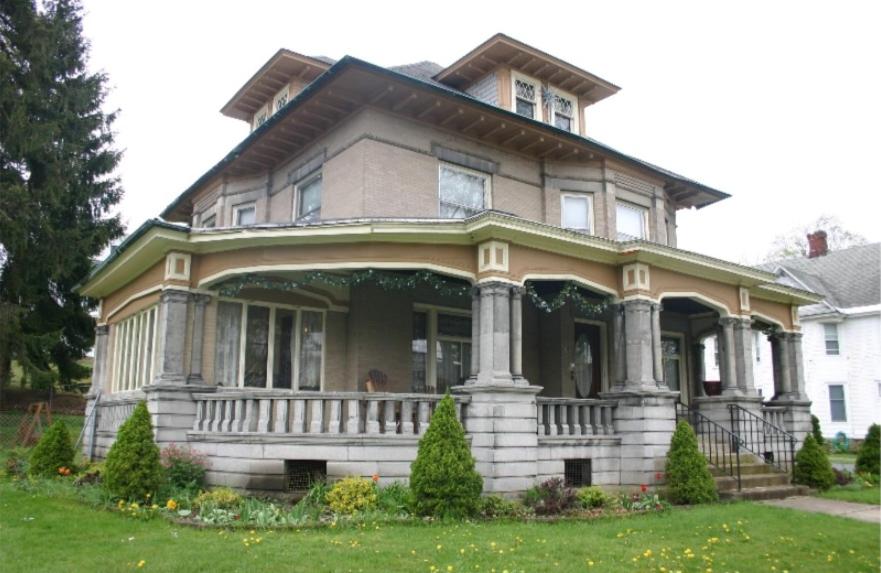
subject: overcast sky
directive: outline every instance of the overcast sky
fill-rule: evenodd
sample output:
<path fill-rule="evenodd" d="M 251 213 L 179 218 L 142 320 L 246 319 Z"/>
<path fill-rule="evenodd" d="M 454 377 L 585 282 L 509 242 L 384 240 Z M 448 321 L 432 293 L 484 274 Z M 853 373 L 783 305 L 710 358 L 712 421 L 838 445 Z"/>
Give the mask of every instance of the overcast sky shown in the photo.
<path fill-rule="evenodd" d="M 384 66 L 430 60 L 446 66 L 495 33 L 501 31 L 617 84 L 621 92 L 587 109 L 588 134 L 611 146 L 729 193 L 734 197 L 699 211 L 679 211 L 679 247 L 745 263 L 760 259 L 776 235 L 825 215 L 837 216 L 846 228 L 877 242 L 881 237 L 878 166 L 881 155 L 881 39 L 881 2 L 588 2 L 368 2 L 151 1 L 85 0 L 85 33 L 92 43 L 91 66 L 110 75 L 109 109 L 120 108 L 116 142 L 126 151 L 119 172 L 127 194 L 119 207 L 130 232 L 161 210 L 248 134 L 248 124 L 221 115 L 218 110 L 279 47 L 338 59 L 347 54 Z"/>

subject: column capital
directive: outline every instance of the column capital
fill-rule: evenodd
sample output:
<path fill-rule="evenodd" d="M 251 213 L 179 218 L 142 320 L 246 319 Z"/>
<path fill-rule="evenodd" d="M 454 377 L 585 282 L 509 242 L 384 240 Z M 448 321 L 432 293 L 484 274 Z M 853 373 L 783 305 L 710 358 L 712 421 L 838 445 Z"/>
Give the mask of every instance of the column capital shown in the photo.
<path fill-rule="evenodd" d="M 99 324 L 95 326 L 95 332 L 96 336 L 106 336 L 109 332 L 109 325 L 105 323 L 103 324 Z"/>
<path fill-rule="evenodd" d="M 738 317 L 732 316 L 725 316 L 718 319 L 718 323 L 723 327 L 731 326 L 732 327 L 738 324 L 742 320 Z"/>
<path fill-rule="evenodd" d="M 618 303 L 622 308 L 649 311 L 658 303 L 642 298 L 635 298 L 633 299 L 626 299 Z"/>
<path fill-rule="evenodd" d="M 518 298 L 522 298 L 526 293 L 526 287 L 519 285 L 515 285 L 510 287 L 512 297 Z"/>
<path fill-rule="evenodd" d="M 192 295 L 190 292 L 176 289 L 166 289 L 161 292 L 160 297 L 160 302 L 165 303 L 186 303 Z"/>
<path fill-rule="evenodd" d="M 202 293 L 194 293 L 190 295 L 194 304 L 199 305 L 206 305 L 210 302 L 213 297 L 211 295 Z"/>

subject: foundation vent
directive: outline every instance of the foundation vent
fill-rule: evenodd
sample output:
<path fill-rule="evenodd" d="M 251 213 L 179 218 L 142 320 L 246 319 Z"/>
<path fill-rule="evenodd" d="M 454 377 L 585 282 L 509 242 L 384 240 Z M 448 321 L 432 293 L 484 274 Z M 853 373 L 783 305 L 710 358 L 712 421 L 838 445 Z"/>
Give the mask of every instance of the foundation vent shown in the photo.
<path fill-rule="evenodd" d="M 567 487 L 579 487 L 590 486 L 592 482 L 591 477 L 592 473 L 591 466 L 591 459 L 568 459 L 564 461 L 564 482 Z"/>
<path fill-rule="evenodd" d="M 287 492 L 305 492 L 309 490 L 314 483 L 325 481 L 327 476 L 327 462 L 314 460 L 285 460 L 284 465 L 284 487 Z"/>

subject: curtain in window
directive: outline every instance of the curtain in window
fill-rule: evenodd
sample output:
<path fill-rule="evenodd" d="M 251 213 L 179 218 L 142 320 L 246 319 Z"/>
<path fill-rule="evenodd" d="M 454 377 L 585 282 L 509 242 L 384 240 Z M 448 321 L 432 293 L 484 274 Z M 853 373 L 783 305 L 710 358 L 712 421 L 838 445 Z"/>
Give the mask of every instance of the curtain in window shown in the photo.
<path fill-rule="evenodd" d="M 465 218 L 475 215 L 484 209 L 486 177 L 479 175 L 447 168 L 440 168 L 439 180 L 440 218 Z"/>
<path fill-rule="evenodd" d="M 308 311 L 302 311 L 300 337 L 299 390 L 319 390 L 321 379 L 321 363 L 323 343 L 323 313 Z"/>
<path fill-rule="evenodd" d="M 617 234 L 618 240 L 645 239 L 645 224 L 646 210 L 642 208 L 618 203 L 616 207 Z"/>
<path fill-rule="evenodd" d="M 238 303 L 225 302 L 221 301 L 218 305 L 217 314 L 217 324 L 215 348 L 215 380 L 219 386 L 236 386 L 238 377 L 238 363 L 240 344 L 242 305 Z"/>
<path fill-rule="evenodd" d="M 843 422 L 847 421 L 846 412 L 844 390 L 842 385 L 829 385 L 830 409 L 831 421 L 836 422 Z"/>
<path fill-rule="evenodd" d="M 295 321 L 295 311 L 277 308 L 276 312 L 273 353 L 274 357 L 273 372 L 273 388 L 291 388 L 293 377 L 293 355 L 292 350 L 294 341 Z"/>
<path fill-rule="evenodd" d="M 467 376 L 468 367 L 470 363 L 470 344 L 456 341 L 441 340 L 436 343 L 437 355 L 436 359 L 437 379 L 436 393 L 445 393 L 450 387 L 462 384 Z"/>
<path fill-rule="evenodd" d="M 322 180 L 323 179 L 319 176 L 299 188 L 299 200 L 297 217 L 298 221 L 310 222 L 311 221 L 316 221 L 320 219 Z"/>
<path fill-rule="evenodd" d="M 247 311 L 247 323 L 246 330 L 244 387 L 266 387 L 267 365 L 269 337 L 269 320 L 270 308 L 261 306 L 249 305 Z"/>
<path fill-rule="evenodd" d="M 585 196 L 581 197 L 577 196 L 563 196 L 563 225 L 565 228 L 587 232 L 590 230 L 589 211 L 589 199 Z"/>

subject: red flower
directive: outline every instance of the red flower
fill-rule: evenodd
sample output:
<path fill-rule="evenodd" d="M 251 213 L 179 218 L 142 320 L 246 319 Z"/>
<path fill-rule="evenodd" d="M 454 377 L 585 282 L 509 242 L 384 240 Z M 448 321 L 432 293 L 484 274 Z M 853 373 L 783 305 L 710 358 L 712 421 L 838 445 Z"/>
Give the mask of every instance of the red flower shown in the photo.
<path fill-rule="evenodd" d="M 374 483 L 378 483 L 380 478 L 381 477 L 377 474 L 373 474 L 372 479 Z"/>
<path fill-rule="evenodd" d="M 643 493 L 647 492 L 648 488 L 649 487 L 645 484 L 641 484 L 640 488 L 642 493 Z"/>
<path fill-rule="evenodd" d="M 659 472 L 658 471 L 655 475 L 656 482 L 657 481 L 661 481 L 663 478 L 663 473 Z"/>

